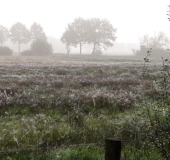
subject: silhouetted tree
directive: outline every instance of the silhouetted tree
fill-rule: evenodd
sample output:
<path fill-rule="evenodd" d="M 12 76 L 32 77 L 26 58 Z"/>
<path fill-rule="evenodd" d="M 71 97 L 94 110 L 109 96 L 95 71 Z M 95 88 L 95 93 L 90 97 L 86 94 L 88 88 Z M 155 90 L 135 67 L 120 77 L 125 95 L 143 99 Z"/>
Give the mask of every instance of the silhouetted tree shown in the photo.
<path fill-rule="evenodd" d="M 34 23 L 33 23 L 30 29 L 31 37 L 33 40 L 40 39 L 47 39 L 47 38 L 43 30 L 43 29 L 40 24 Z"/>
<path fill-rule="evenodd" d="M 68 26 L 69 27 L 67 27 L 65 32 L 63 34 L 60 40 L 66 45 L 67 53 L 68 54 L 69 54 L 71 50 L 71 46 L 76 46 L 77 45 L 76 38 L 76 33 L 70 25 L 69 23 Z"/>
<path fill-rule="evenodd" d="M 48 43 L 47 40 L 39 38 L 39 39 L 34 40 L 32 44 L 31 45 L 31 50 L 34 55 L 48 55 L 52 54 L 52 49 L 53 51 L 51 44 Z"/>
<path fill-rule="evenodd" d="M 82 52 L 82 45 L 86 43 L 87 41 L 87 37 L 86 39 L 87 33 L 87 29 L 86 24 L 87 26 L 87 21 L 81 18 L 76 18 L 78 19 L 75 19 L 73 23 L 70 24 L 72 25 L 70 25 L 73 30 L 75 33 L 73 38 L 73 42 L 76 42 L 76 46 L 79 45 L 80 49 L 80 55 Z"/>
<path fill-rule="evenodd" d="M 113 46 L 113 43 L 116 39 L 115 35 L 116 31 L 116 30 L 108 20 L 104 19 L 103 20 L 96 18 L 88 20 L 88 28 L 86 32 L 87 40 L 89 44 L 93 44 L 93 49 L 92 54 L 94 54 L 96 49 L 99 50 L 100 50 L 101 46 L 106 49 L 106 47 L 110 47 Z"/>
<path fill-rule="evenodd" d="M 8 40 L 9 36 L 9 32 L 7 28 L 2 26 L 1 24 L 0 26 L 0 41 L 1 47 L 2 49 L 2 44 L 6 41 Z"/>
<path fill-rule="evenodd" d="M 30 33 L 29 31 L 24 24 L 18 22 L 18 23 L 15 24 L 11 27 L 10 32 L 10 38 L 13 43 L 17 43 L 19 46 L 19 54 L 20 52 L 20 46 L 21 44 L 25 44 L 29 42 L 30 40 Z"/>
<path fill-rule="evenodd" d="M 149 35 L 144 35 L 144 37 L 140 40 L 140 44 L 143 45 L 145 45 L 146 48 L 151 48 L 158 49 L 162 48 L 167 47 L 167 46 L 170 42 L 169 38 L 164 34 L 166 33 L 160 32 L 158 34 L 154 34 L 154 36 L 152 37 L 147 36 Z"/>
<path fill-rule="evenodd" d="M 96 19 L 85 20 L 81 18 L 78 18 L 74 20 L 74 22 L 68 25 L 68 29 L 67 27 L 66 30 L 61 38 L 61 41 L 66 44 L 67 50 L 67 54 L 69 51 L 69 47 L 72 45 L 76 46 L 79 45 L 80 47 L 80 55 L 82 52 L 82 45 L 87 43 L 89 44 L 93 44 L 93 49 L 92 54 L 96 52 L 100 52 L 100 49 L 102 45 L 104 48 L 113 46 L 113 43 L 116 39 L 115 35 L 116 31 L 116 30 L 110 23 L 110 22 L 105 19 L 104 20 Z"/>

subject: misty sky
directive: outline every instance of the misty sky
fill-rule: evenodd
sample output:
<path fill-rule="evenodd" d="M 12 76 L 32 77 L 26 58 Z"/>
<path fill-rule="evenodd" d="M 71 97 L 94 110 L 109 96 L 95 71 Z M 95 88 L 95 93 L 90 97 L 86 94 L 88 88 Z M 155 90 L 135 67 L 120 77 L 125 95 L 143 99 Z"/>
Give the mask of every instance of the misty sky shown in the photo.
<path fill-rule="evenodd" d="M 29 29 L 33 22 L 41 24 L 47 36 L 51 36 L 55 38 L 60 38 L 66 27 L 68 23 L 72 22 L 76 18 L 80 17 L 85 18 L 104 18 L 108 19 L 117 30 L 117 41 L 127 43 L 139 43 L 139 38 L 146 34 L 152 35 L 156 32 L 162 31 L 166 33 L 170 38 L 170 23 L 167 19 L 167 5 L 170 5 L 170 0 L 0 0 L 0 25 L 10 28 L 14 23 L 19 22 L 25 24 Z"/>

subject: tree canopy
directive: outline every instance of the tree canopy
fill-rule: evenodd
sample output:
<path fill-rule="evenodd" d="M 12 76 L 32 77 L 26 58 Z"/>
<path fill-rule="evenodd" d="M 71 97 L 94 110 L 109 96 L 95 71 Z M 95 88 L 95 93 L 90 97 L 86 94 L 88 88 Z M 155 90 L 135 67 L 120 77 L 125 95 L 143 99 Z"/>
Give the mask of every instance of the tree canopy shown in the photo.
<path fill-rule="evenodd" d="M 113 27 L 108 20 L 104 19 L 103 20 L 95 18 L 94 19 L 90 19 L 89 22 L 89 27 L 87 33 L 88 34 L 87 41 L 89 44 L 93 44 L 93 49 L 92 53 L 93 55 L 96 49 L 100 50 L 102 46 L 105 50 L 107 46 L 108 47 L 114 46 L 113 45 L 113 44 L 116 39 L 115 35 L 116 31 L 115 27 L 114 29 Z"/>
<path fill-rule="evenodd" d="M 14 24 L 11 28 L 10 31 L 11 35 L 10 33 L 10 38 L 13 43 L 17 43 L 19 46 L 19 54 L 20 52 L 20 46 L 21 44 L 25 44 L 29 42 L 30 40 L 30 33 L 29 31 L 24 24 L 17 22 L 19 23 Z"/>
<path fill-rule="evenodd" d="M 102 46 L 103 47 L 105 48 L 113 46 L 113 43 L 116 39 L 115 35 L 116 31 L 108 20 L 104 19 L 103 20 L 95 18 L 86 20 L 81 18 L 76 18 L 73 23 L 69 24 L 62 36 L 61 39 L 61 40 L 66 46 L 67 49 L 71 46 L 75 46 L 79 45 L 80 49 L 80 55 L 82 52 L 82 45 L 85 44 L 91 44 L 93 45 L 93 49 L 92 54 L 94 54 L 96 50 L 100 50 Z M 68 49 L 67 50 L 67 54 L 68 53 Z"/>
<path fill-rule="evenodd" d="M 71 23 L 70 29 L 72 29 L 74 33 L 73 36 L 74 34 L 73 40 L 73 44 L 77 45 L 75 46 L 79 45 L 80 49 L 80 55 L 82 52 L 82 45 L 86 43 L 87 42 L 86 37 L 87 33 L 86 35 L 87 31 L 86 33 L 87 29 L 86 26 L 87 22 L 86 24 L 87 21 L 81 18 L 76 18 L 78 19 L 75 19 L 73 23 Z"/>
<path fill-rule="evenodd" d="M 0 26 L 0 41 L 1 47 L 2 49 L 2 44 L 6 41 L 8 40 L 9 36 L 9 32 L 7 28 L 1 25 Z"/>
<path fill-rule="evenodd" d="M 43 29 L 40 24 L 34 23 L 33 23 L 30 29 L 31 37 L 33 40 L 40 39 L 47 39 L 47 38 L 43 30 Z"/>
<path fill-rule="evenodd" d="M 75 37 L 76 37 L 76 33 L 70 25 L 70 23 L 67 28 L 66 29 L 66 30 L 63 34 L 60 40 L 66 45 L 67 53 L 68 55 L 70 53 L 71 49 L 70 47 L 72 46 L 76 46 L 77 44 Z"/>

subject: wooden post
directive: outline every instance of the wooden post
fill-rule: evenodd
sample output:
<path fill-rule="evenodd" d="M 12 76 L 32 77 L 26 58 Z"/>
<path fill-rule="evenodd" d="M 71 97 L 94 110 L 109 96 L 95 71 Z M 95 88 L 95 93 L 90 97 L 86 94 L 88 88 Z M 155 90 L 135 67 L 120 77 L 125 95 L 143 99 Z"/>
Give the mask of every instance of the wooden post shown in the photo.
<path fill-rule="evenodd" d="M 120 160 L 121 154 L 121 141 L 116 139 L 110 138 L 106 138 L 105 141 L 105 160 Z"/>

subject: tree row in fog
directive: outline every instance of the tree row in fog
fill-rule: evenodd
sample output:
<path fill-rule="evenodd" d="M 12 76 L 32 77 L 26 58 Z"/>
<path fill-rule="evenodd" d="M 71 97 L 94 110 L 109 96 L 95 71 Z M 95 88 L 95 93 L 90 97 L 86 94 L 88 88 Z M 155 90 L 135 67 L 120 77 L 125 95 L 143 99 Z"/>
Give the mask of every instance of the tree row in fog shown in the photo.
<path fill-rule="evenodd" d="M 65 44 L 67 50 L 67 54 L 69 54 L 72 46 L 75 47 L 79 47 L 80 54 L 82 53 L 82 49 L 83 45 L 88 44 L 93 46 L 91 54 L 101 54 L 102 49 L 106 49 L 113 46 L 116 39 L 116 30 L 109 21 L 105 19 L 93 18 L 89 19 L 77 18 L 73 22 L 68 24 L 65 31 L 62 35 L 60 40 Z M 1 46 L 0 49 L 0 53 L 5 55 L 12 54 L 12 50 L 8 47 L 3 46 L 4 42 L 8 41 L 10 39 L 14 44 L 18 44 L 18 52 L 20 53 L 21 44 L 25 44 L 31 41 L 31 45 L 29 50 L 26 50 L 21 53 L 21 55 L 47 55 L 52 54 L 53 48 L 52 50 L 52 45 L 48 43 L 46 35 L 41 25 L 34 22 L 28 30 L 24 24 L 18 22 L 9 29 L 1 25 L 0 28 L 0 42 Z M 144 51 L 149 48 L 161 49 L 167 47 L 170 43 L 169 39 L 163 32 L 159 32 L 161 33 L 156 34 L 152 37 L 145 35 L 141 40 L 140 44 L 142 47 L 141 49 Z M 132 51 L 136 54 L 142 54 L 141 50 L 138 51 L 134 50 Z M 168 10 L 168 21 L 170 16 Z"/>
<path fill-rule="evenodd" d="M 108 20 L 104 19 L 92 18 L 94 19 L 87 19 L 77 18 L 70 24 L 66 27 L 66 31 L 63 34 L 61 38 L 61 41 L 66 45 L 67 53 L 71 52 L 70 51 L 70 47 L 72 46 L 76 46 L 75 47 L 79 46 L 80 50 L 80 55 L 81 53 L 81 52 L 83 44 L 92 44 L 93 46 L 92 54 L 101 50 L 101 47 L 105 47 L 104 48 L 113 46 L 113 44 L 116 39 L 115 35 L 116 31 L 116 30 Z"/>
<path fill-rule="evenodd" d="M 5 54 L 10 52 L 10 49 L 7 47 L 3 47 L 3 43 L 9 40 L 10 39 L 14 44 L 17 43 L 18 45 L 18 51 L 20 54 L 20 48 L 21 44 L 25 44 L 32 40 L 31 47 L 31 49 L 24 52 L 21 54 L 34 54 L 41 55 L 48 54 L 52 53 L 52 47 L 47 41 L 47 37 L 43 30 L 43 29 L 40 24 L 34 23 L 33 23 L 29 31 L 24 24 L 17 22 L 19 23 L 14 24 L 9 30 L 5 27 L 1 25 L 0 28 L 0 36 L 1 52 Z"/>
<path fill-rule="evenodd" d="M 62 34 L 61 40 L 66 46 L 67 52 L 69 55 L 71 48 L 71 46 L 77 47 L 78 45 L 80 48 L 80 55 L 82 52 L 82 46 L 85 44 L 93 44 L 93 47 L 92 54 L 101 50 L 101 47 L 105 47 L 104 48 L 113 46 L 113 43 L 116 39 L 115 35 L 116 31 L 116 30 L 108 20 L 104 19 L 103 20 L 95 18 L 86 20 L 81 18 L 77 18 L 70 24 L 66 27 L 66 31 Z M 31 40 L 33 41 L 31 45 L 31 50 L 28 51 L 28 50 L 21 54 L 29 54 L 32 52 L 42 52 L 45 50 L 44 49 L 48 51 L 48 55 L 52 51 L 52 47 L 48 44 L 46 35 L 45 34 L 42 27 L 38 24 L 34 23 L 31 27 L 29 31 L 24 24 L 18 22 L 12 26 L 10 30 L 9 30 L 5 27 L 1 25 L 0 28 L 0 36 L 1 50 L 2 48 L 3 43 L 9 39 L 14 43 L 18 43 L 18 51 L 20 54 L 20 48 L 21 44 L 25 44 L 29 42 Z M 39 49 L 45 45 L 45 46 L 47 46 L 42 49 Z"/>

